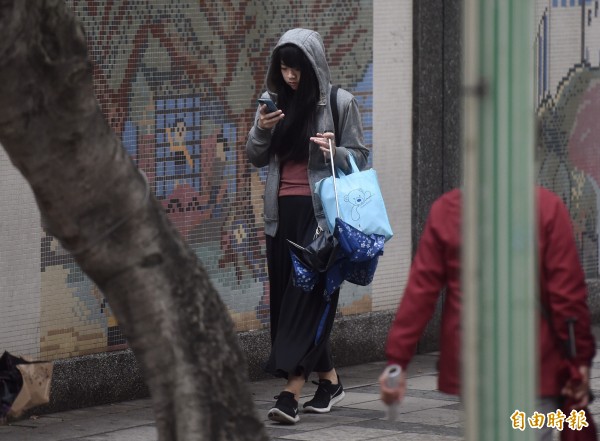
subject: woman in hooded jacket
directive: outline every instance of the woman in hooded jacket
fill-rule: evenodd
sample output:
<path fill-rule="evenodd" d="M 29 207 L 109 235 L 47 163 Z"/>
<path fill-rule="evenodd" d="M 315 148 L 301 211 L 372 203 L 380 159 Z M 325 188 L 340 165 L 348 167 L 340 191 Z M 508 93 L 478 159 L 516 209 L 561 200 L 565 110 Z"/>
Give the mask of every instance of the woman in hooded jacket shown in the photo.
<path fill-rule="evenodd" d="M 326 413 L 345 396 L 343 387 L 334 367 L 329 342 L 329 338 L 336 312 L 339 289 L 328 300 L 323 296 L 324 280 L 319 281 L 311 292 L 304 292 L 293 284 L 293 268 L 287 239 L 302 246 L 310 243 L 318 230 L 328 230 L 321 202 L 313 192 L 315 182 L 332 175 L 329 161 L 347 173 L 351 172 L 348 155 L 352 154 L 358 167 L 362 169 L 366 165 L 369 151 L 364 145 L 361 119 L 356 100 L 349 92 L 338 88 L 336 96 L 339 119 L 334 125 L 330 100 L 331 90 L 330 75 L 322 39 L 317 32 L 306 29 L 292 29 L 283 35 L 274 49 L 267 74 L 266 84 L 267 90 L 262 96 L 275 102 L 278 110 L 270 112 L 264 104 L 258 106 L 254 125 L 249 133 L 246 150 L 250 162 L 257 167 L 268 167 L 264 199 L 264 217 L 270 290 L 271 353 L 264 369 L 275 376 L 287 379 L 284 390 L 276 397 L 277 401 L 268 414 L 269 419 L 286 424 L 293 424 L 299 421 L 298 402 L 303 386 L 313 371 L 319 375 L 315 397 L 303 405 L 304 412 Z M 332 146 L 333 158 L 329 152 L 329 142 Z"/>

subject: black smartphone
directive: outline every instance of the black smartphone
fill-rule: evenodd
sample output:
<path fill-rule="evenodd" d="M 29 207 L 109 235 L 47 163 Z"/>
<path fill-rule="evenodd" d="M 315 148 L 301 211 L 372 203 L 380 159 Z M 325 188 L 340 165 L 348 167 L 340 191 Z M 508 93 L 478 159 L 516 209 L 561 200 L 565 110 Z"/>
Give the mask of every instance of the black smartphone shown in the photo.
<path fill-rule="evenodd" d="M 256 101 L 258 101 L 259 105 L 265 104 L 267 107 L 267 112 L 270 113 L 277 111 L 278 109 L 275 104 L 271 99 L 267 98 L 260 98 Z"/>

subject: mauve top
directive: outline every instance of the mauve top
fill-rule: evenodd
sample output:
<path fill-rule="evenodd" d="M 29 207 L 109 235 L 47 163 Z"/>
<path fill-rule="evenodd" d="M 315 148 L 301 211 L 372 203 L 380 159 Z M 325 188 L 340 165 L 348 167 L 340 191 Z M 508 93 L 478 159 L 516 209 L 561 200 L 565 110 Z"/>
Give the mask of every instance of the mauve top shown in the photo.
<path fill-rule="evenodd" d="M 281 176 L 280 181 L 279 196 L 311 196 L 311 191 L 308 178 L 308 160 L 300 162 L 287 161 L 282 164 L 281 169 Z"/>

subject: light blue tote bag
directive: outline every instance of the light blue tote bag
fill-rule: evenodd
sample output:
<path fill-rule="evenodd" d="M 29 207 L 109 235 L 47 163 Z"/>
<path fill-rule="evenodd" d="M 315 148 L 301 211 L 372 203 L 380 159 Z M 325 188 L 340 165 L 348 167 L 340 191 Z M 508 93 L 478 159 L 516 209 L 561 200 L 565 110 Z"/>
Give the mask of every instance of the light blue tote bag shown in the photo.
<path fill-rule="evenodd" d="M 332 176 L 321 180 L 316 183 L 314 192 L 318 195 L 321 200 L 330 232 L 334 231 L 336 217 L 340 218 L 345 222 L 366 234 L 374 234 L 383 235 L 387 242 L 393 235 L 378 182 L 376 171 L 372 169 L 361 171 L 360 172 L 351 153 L 348 157 L 353 172 L 346 175 L 339 169 L 335 171 L 332 160 Z"/>

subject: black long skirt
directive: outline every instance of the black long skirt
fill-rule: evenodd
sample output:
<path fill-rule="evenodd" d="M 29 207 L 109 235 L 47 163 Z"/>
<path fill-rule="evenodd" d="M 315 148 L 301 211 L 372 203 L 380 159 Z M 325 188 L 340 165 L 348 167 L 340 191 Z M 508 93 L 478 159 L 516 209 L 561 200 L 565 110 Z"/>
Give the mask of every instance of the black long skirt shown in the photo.
<path fill-rule="evenodd" d="M 278 231 L 275 237 L 266 236 L 267 259 L 270 287 L 271 353 L 265 367 L 265 371 L 279 377 L 304 375 L 307 380 L 311 372 L 327 372 L 334 367 L 330 349 L 329 338 L 335 317 L 339 293 L 338 289 L 332 296 L 328 304 L 323 297 L 324 281 L 319 282 L 311 292 L 306 292 L 293 285 L 293 270 L 290 254 L 290 249 L 286 239 L 305 246 L 312 241 L 317 227 L 311 196 L 287 196 L 279 198 L 279 218 Z"/>

